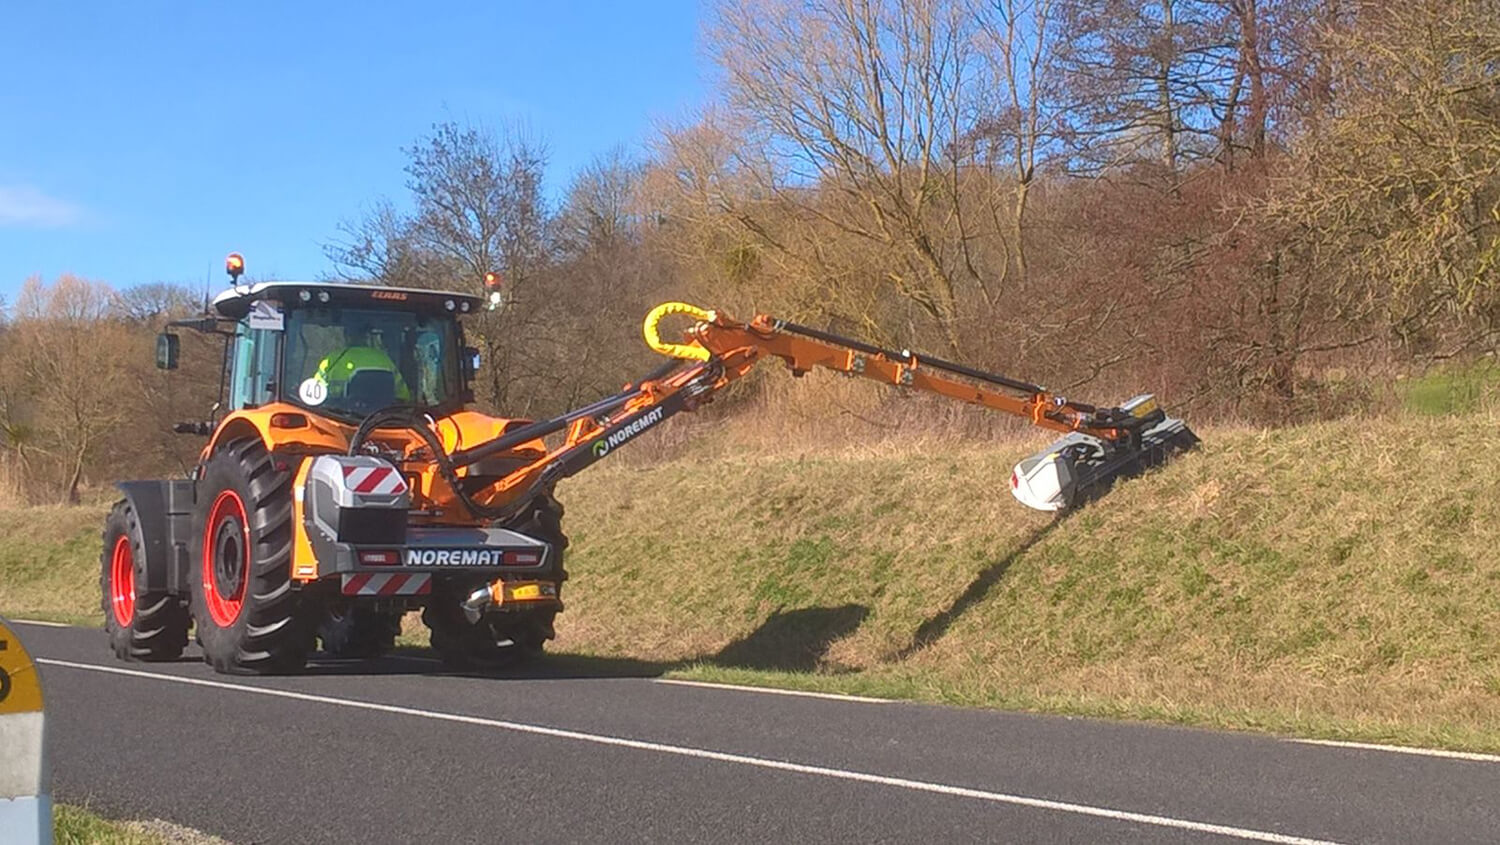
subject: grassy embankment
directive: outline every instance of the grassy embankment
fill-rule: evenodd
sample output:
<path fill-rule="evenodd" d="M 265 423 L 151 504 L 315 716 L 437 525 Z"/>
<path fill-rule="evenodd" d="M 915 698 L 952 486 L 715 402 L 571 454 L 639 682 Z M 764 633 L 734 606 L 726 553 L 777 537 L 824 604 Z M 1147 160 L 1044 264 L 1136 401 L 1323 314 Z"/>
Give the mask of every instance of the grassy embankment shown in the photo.
<path fill-rule="evenodd" d="M 100 817 L 86 808 L 68 805 L 55 805 L 53 813 L 54 840 L 57 845 L 225 845 L 224 840 L 187 828 L 160 820 L 119 822 Z"/>
<path fill-rule="evenodd" d="M 1011 466 L 1030 444 L 901 446 L 734 455 L 717 448 L 649 466 L 602 465 L 561 487 L 574 544 L 557 650 L 589 655 L 586 670 L 652 673 L 1006 707 L 1492 750 L 1500 749 L 1500 421 L 1493 409 L 1351 420 L 1279 430 L 1206 430 L 1203 450 L 1143 479 L 1127 482 L 1097 504 L 1057 522 L 1016 505 L 1006 489 Z M 0 511 L 0 613 L 67 620 L 97 619 L 97 533 L 101 508 Z"/>
<path fill-rule="evenodd" d="M 59 845 L 165 845 L 166 840 L 131 824 L 107 820 L 81 808 L 63 805 L 56 805 L 53 812 L 54 840 Z"/>

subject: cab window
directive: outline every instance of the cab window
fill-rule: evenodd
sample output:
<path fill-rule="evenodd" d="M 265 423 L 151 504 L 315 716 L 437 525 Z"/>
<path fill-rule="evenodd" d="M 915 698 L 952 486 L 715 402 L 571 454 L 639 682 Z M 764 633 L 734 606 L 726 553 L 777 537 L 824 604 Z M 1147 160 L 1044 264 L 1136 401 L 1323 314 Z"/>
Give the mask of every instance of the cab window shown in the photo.
<path fill-rule="evenodd" d="M 328 415 L 357 418 L 394 404 L 408 404 L 434 410 L 461 400 L 462 389 L 457 365 L 456 326 L 451 318 L 387 309 L 335 308 L 296 308 L 287 315 L 284 362 L 285 399 Z"/>
<path fill-rule="evenodd" d="M 257 407 L 271 401 L 276 391 L 275 381 L 277 374 L 276 360 L 278 341 L 277 332 L 265 329 L 250 329 L 244 321 L 236 326 L 229 401 L 230 408 L 234 410 Z"/>

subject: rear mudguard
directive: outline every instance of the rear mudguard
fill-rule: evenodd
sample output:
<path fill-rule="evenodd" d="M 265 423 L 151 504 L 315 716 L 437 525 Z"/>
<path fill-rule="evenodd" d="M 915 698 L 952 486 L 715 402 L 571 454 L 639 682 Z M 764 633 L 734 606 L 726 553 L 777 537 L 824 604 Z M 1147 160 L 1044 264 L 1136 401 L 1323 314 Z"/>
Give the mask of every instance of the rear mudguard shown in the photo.
<path fill-rule="evenodd" d="M 153 480 L 120 482 L 116 485 L 137 515 L 143 536 L 146 559 L 144 569 L 144 582 L 139 589 L 143 592 L 162 592 L 185 597 L 190 591 L 191 525 L 195 502 L 195 481 L 185 480 Z"/>

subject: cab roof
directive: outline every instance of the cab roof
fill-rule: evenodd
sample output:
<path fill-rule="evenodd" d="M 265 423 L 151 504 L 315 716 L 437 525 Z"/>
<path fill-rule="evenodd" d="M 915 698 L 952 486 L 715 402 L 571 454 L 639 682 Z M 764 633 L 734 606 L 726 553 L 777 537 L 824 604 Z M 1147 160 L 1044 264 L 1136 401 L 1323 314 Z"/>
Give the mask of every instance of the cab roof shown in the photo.
<path fill-rule="evenodd" d="M 387 307 L 395 310 L 464 313 L 477 311 L 483 300 L 472 294 L 400 287 L 327 282 L 270 281 L 236 285 L 218 294 L 213 301 L 214 308 L 222 316 L 237 320 L 249 313 L 252 301 L 265 300 L 276 301 L 288 307 L 325 305 L 347 307 Z M 308 298 L 302 299 L 302 292 L 307 292 Z"/>

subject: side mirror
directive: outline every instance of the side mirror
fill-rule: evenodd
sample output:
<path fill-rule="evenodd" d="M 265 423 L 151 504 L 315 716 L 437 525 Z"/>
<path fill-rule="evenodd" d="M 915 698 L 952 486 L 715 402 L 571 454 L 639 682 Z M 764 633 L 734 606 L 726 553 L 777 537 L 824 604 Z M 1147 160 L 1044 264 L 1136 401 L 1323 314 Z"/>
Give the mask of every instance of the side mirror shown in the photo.
<path fill-rule="evenodd" d="M 474 347 L 464 347 L 462 350 L 462 357 L 461 361 L 463 369 L 463 373 L 466 380 L 473 378 L 479 369 L 481 361 L 481 355 L 479 350 Z"/>
<path fill-rule="evenodd" d="M 174 370 L 178 368 L 178 363 L 180 347 L 180 338 L 176 334 L 162 333 L 156 337 L 156 365 L 158 369 L 169 370 Z"/>

